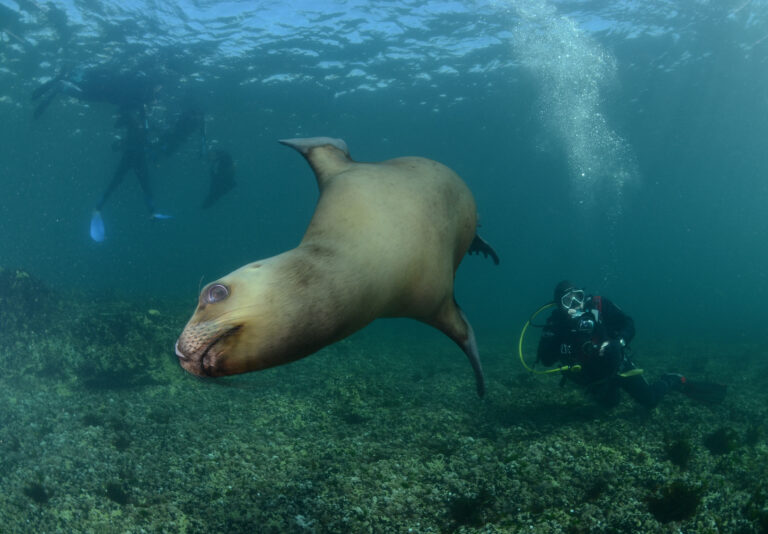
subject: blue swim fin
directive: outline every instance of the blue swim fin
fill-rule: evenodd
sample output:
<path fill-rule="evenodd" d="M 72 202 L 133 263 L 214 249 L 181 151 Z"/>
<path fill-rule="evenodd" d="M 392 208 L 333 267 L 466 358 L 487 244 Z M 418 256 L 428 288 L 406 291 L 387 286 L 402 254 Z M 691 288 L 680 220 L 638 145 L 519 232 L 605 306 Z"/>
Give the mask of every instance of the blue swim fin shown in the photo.
<path fill-rule="evenodd" d="M 104 241 L 105 237 L 105 229 L 102 217 L 100 211 L 95 210 L 92 215 L 90 226 L 90 237 L 96 242 L 100 242 Z"/>
<path fill-rule="evenodd" d="M 165 214 L 157 213 L 152 213 L 151 217 L 150 218 L 154 220 L 164 220 L 173 218 L 173 216 Z"/>

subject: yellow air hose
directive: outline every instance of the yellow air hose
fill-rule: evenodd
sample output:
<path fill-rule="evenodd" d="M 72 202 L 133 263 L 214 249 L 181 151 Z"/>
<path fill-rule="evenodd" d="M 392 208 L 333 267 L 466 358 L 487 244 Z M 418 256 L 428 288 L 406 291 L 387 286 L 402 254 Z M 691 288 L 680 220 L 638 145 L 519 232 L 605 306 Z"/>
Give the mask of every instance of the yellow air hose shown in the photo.
<path fill-rule="evenodd" d="M 549 374 L 568 371 L 576 372 L 581 370 L 581 365 L 567 365 L 557 368 L 541 371 L 531 368 L 526 362 L 523 353 L 523 343 L 526 331 L 532 320 L 541 312 L 555 305 L 553 301 L 542 306 L 535 312 L 531 316 L 526 322 L 519 337 L 518 350 L 520 360 L 525 369 L 534 374 Z"/>

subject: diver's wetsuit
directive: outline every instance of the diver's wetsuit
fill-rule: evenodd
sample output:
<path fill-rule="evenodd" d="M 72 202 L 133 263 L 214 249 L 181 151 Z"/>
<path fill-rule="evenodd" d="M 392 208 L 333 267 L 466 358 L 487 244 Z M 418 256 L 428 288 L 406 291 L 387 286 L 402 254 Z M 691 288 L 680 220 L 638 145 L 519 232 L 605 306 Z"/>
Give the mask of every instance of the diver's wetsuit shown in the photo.
<path fill-rule="evenodd" d="M 619 402 L 619 388 L 623 389 L 639 403 L 649 408 L 654 408 L 671 387 L 664 379 L 650 385 L 641 374 L 625 377 L 618 376 L 637 367 L 628 357 L 626 351 L 619 340 L 629 343 L 635 335 L 634 321 L 607 298 L 593 296 L 586 299 L 583 312 L 575 317 L 569 316 L 567 312 L 559 307 L 552 312 L 543 329 L 538 348 L 537 361 L 549 366 L 561 361 L 563 365 L 581 364 L 581 371 L 566 371 L 564 376 L 582 386 L 602 405 L 613 406 Z M 601 356 L 600 347 L 604 342 L 609 342 Z"/>
<path fill-rule="evenodd" d="M 120 184 L 129 170 L 133 170 L 143 191 L 145 202 L 150 213 L 154 213 L 154 205 L 149 180 L 148 158 L 149 142 L 145 115 L 142 107 L 139 111 L 131 112 L 125 110 L 118 121 L 117 125 L 125 127 L 126 133 L 121 142 L 122 155 L 119 163 L 107 188 L 96 206 L 95 210 L 100 211 L 109 197 Z"/>
<path fill-rule="evenodd" d="M 74 93 L 69 92 L 79 99 L 90 102 L 103 102 L 117 105 L 120 109 L 134 110 L 151 103 L 160 85 L 159 76 L 151 76 L 143 71 L 116 71 L 105 66 L 88 69 L 79 77 L 72 77 L 71 81 L 75 88 Z"/>

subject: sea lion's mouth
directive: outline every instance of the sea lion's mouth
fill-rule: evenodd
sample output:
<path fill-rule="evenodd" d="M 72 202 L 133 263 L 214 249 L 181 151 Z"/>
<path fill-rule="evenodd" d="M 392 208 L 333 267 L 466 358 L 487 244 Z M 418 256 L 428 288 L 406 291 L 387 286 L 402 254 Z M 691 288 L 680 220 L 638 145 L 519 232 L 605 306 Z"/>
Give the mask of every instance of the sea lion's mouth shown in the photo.
<path fill-rule="evenodd" d="M 241 329 L 243 325 L 236 325 L 217 336 L 211 341 L 202 353 L 199 360 L 200 370 L 200 374 L 208 376 L 216 376 L 220 373 L 216 373 L 216 365 L 218 358 L 223 352 L 222 350 L 217 351 L 216 348 L 220 348 L 223 342 L 228 338 L 233 335 Z"/>

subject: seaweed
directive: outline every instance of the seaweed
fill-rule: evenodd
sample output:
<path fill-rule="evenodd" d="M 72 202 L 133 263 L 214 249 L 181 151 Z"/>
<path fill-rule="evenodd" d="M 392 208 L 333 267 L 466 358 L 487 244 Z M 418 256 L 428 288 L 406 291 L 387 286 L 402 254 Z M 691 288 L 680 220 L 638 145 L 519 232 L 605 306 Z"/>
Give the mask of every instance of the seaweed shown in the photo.
<path fill-rule="evenodd" d="M 744 442 L 747 446 L 752 447 L 756 446 L 762 438 L 764 433 L 764 425 L 756 423 L 753 423 L 748 426 L 744 439 Z"/>
<path fill-rule="evenodd" d="M 10 334 L 28 329 L 33 330 L 39 330 L 50 327 L 49 315 L 55 311 L 58 303 L 57 299 L 51 290 L 41 281 L 25 271 L 17 269 L 5 269 L 0 266 L 0 322 L 3 326 L 3 334 Z"/>
<path fill-rule="evenodd" d="M 104 423 L 103 419 L 99 415 L 92 413 L 87 413 L 81 417 L 81 422 L 86 426 L 93 427 L 98 426 L 102 426 Z"/>
<path fill-rule="evenodd" d="M 754 523 L 756 527 L 755 531 L 759 534 L 768 534 L 768 502 L 768 491 L 761 486 L 754 490 L 749 500 L 743 509 L 744 516 Z"/>
<path fill-rule="evenodd" d="M 117 482 L 110 482 L 106 484 L 105 492 L 107 497 L 118 504 L 123 505 L 127 504 L 130 500 L 130 496 L 121 483 Z"/>
<path fill-rule="evenodd" d="M 648 503 L 649 509 L 652 514 L 659 522 L 664 523 L 683 520 L 693 516 L 701 502 L 703 489 L 690 486 L 681 481 L 674 481 L 672 484 L 662 489 L 661 494 L 657 497 L 652 497 L 648 499 Z"/>
<path fill-rule="evenodd" d="M 448 512 L 454 528 L 458 528 L 462 526 L 481 527 L 484 523 L 484 513 L 491 501 L 491 494 L 487 489 L 483 488 L 475 494 L 469 495 L 460 495 L 452 499 L 448 505 Z"/>
<path fill-rule="evenodd" d="M 594 502 L 601 496 L 609 489 L 609 485 L 608 481 L 605 477 L 601 476 L 593 481 L 593 482 L 586 490 L 584 496 L 584 500 L 587 502 Z"/>
<path fill-rule="evenodd" d="M 32 483 L 25 487 L 24 486 L 23 493 L 35 502 L 39 504 L 46 504 L 49 500 L 52 494 L 41 483 L 37 482 L 32 482 Z"/>
<path fill-rule="evenodd" d="M 739 441 L 737 432 L 729 427 L 722 427 L 707 436 L 706 435 L 703 441 L 708 450 L 713 454 L 718 455 L 723 455 L 731 452 L 739 446 Z"/>
<path fill-rule="evenodd" d="M 141 370 L 113 369 L 101 369 L 89 364 L 77 368 L 76 372 L 82 386 L 89 391 L 97 391 L 127 389 L 159 384 L 156 380 L 145 371 Z"/>
<path fill-rule="evenodd" d="M 127 434 L 123 433 L 119 433 L 112 441 L 112 445 L 116 448 L 115 449 L 121 452 L 127 450 L 131 443 L 130 439 Z"/>
<path fill-rule="evenodd" d="M 355 411 L 343 411 L 340 415 L 341 419 L 348 425 L 357 425 L 362 424 L 367 422 L 369 418 Z"/>
<path fill-rule="evenodd" d="M 693 450 L 693 446 L 689 439 L 685 438 L 678 438 L 667 444 L 666 449 L 667 457 L 671 463 L 685 470 L 692 456 Z"/>

